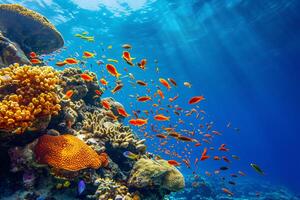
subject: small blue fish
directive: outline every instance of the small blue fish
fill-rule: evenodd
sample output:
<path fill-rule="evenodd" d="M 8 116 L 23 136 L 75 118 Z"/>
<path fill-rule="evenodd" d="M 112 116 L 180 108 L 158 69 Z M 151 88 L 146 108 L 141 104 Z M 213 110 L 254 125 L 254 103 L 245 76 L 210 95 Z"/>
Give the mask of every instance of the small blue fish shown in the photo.
<path fill-rule="evenodd" d="M 77 188 L 78 192 L 78 195 L 81 195 L 84 191 L 86 188 L 85 182 L 82 180 L 81 179 L 78 183 L 78 190 Z"/>
<path fill-rule="evenodd" d="M 129 151 L 125 151 L 123 154 L 124 156 L 130 159 L 134 160 L 138 158 L 138 155 L 135 154 Z"/>

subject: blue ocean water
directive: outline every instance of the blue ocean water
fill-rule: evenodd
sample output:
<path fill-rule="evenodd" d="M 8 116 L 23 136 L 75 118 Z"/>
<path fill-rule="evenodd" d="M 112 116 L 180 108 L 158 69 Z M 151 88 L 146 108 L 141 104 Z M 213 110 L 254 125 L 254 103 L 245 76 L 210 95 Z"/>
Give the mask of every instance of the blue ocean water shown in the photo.
<path fill-rule="evenodd" d="M 197 95 L 204 95 L 206 99 L 200 106 L 207 112 L 207 121 L 213 121 L 217 130 L 224 134 L 215 141 L 216 147 L 223 143 L 227 144 L 231 152 L 239 156 L 241 160 L 232 164 L 232 170 L 244 170 L 249 177 L 263 181 L 269 181 L 275 185 L 284 185 L 296 193 L 300 193 L 300 166 L 298 125 L 300 106 L 299 80 L 300 30 L 300 2 L 296 0 L 144 0 L 35 0 L 0 0 L 0 3 L 19 3 L 42 14 L 54 23 L 65 39 L 67 50 L 60 54 L 61 58 L 72 56 L 85 50 L 97 52 L 98 58 L 102 55 L 121 60 L 120 56 L 123 50 L 119 47 L 125 43 L 131 44 L 133 57 L 148 59 L 150 70 L 145 72 L 122 64 L 119 69 L 126 67 L 140 80 L 147 80 L 171 77 L 179 83 L 177 90 L 165 91 L 165 96 L 174 97 L 177 93 L 181 96 L 176 104 L 188 108 L 187 102 L 190 97 Z M 128 107 L 133 100 L 127 96 L 130 94 L 146 94 L 146 90 L 141 88 L 134 90 L 129 86 L 112 97 Z M 206 171 L 211 172 L 222 165 L 210 160 L 199 165 L 201 175 Z M 96 43 L 85 42 L 73 35 L 87 30 L 91 36 L 95 36 Z M 266 175 L 261 177 L 250 167 L 250 163 L 256 163 L 264 170 Z M 101 75 L 101 68 L 93 62 L 92 66 L 88 64 L 87 68 Z M 156 151 L 159 146 L 158 138 L 155 143 L 149 142 L 149 151 Z M 191 162 L 201 155 L 201 151 L 194 150 L 191 156 Z M 193 118 L 185 119 L 198 127 L 199 121 Z M 188 176 L 193 171 L 181 166 L 182 171 Z M 225 128 L 229 122 L 241 131 Z M 182 85 L 185 80 L 192 84 L 191 90 Z M 155 72 L 156 65 L 153 60 L 158 60 L 159 74 Z M 133 109 L 148 109 L 147 105 L 140 107 L 133 105 Z M 171 121 L 160 123 L 166 125 L 175 124 L 171 117 Z M 187 122 L 182 128 L 193 129 Z M 182 151 L 176 142 L 176 151 Z M 108 50 L 107 45 L 112 45 L 112 49 Z M 103 96 L 112 96 L 110 92 Z M 168 158 L 167 154 L 161 157 Z"/>

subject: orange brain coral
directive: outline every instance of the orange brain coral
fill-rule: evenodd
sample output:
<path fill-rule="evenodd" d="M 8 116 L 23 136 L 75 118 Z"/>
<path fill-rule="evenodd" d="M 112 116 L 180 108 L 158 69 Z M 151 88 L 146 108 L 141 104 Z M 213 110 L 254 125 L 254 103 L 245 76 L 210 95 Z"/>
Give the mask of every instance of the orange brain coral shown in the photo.
<path fill-rule="evenodd" d="M 43 164 L 47 164 L 53 167 L 70 171 L 76 171 L 87 168 L 92 168 L 97 169 L 102 166 L 106 166 L 108 163 L 108 156 L 104 153 L 99 155 L 90 147 L 81 140 L 71 135 L 51 136 L 49 135 L 45 135 L 40 137 L 34 151 L 36 158 L 38 162 Z"/>

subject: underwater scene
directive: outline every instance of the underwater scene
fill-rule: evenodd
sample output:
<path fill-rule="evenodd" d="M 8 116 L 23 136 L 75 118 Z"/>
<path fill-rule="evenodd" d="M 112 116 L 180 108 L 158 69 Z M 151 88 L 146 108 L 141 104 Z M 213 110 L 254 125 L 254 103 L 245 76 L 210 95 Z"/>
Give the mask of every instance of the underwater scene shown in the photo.
<path fill-rule="evenodd" d="M 0 200 L 7 200 L 170 200 L 299 200 L 300 196 L 299 116 L 300 110 L 300 1 L 296 0 L 0 0 Z"/>

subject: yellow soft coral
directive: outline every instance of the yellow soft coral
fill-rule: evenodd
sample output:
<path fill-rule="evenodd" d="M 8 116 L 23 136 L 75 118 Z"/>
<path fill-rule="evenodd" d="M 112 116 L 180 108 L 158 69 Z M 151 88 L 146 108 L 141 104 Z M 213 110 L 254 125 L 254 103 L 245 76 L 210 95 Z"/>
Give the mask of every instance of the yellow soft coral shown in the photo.
<path fill-rule="evenodd" d="M 56 93 L 56 87 L 59 81 L 58 75 L 53 68 L 47 66 L 39 67 L 35 67 L 27 65 L 21 66 L 15 64 L 5 68 L 0 69 L 0 87 L 1 91 L 0 100 L 0 128 L 8 131 L 12 131 L 19 128 L 25 129 L 31 126 L 35 120 L 42 116 L 57 115 L 60 108 L 58 95 Z"/>
<path fill-rule="evenodd" d="M 108 166 L 108 156 L 104 153 L 98 155 L 96 151 L 95 151 L 81 140 L 71 135 L 52 136 L 48 135 L 44 135 L 40 137 L 34 151 L 36 159 L 39 163 L 47 164 L 57 169 L 61 169 L 71 171 L 78 171 L 82 169 L 88 168 L 92 168 L 97 169 L 102 166 Z"/>

